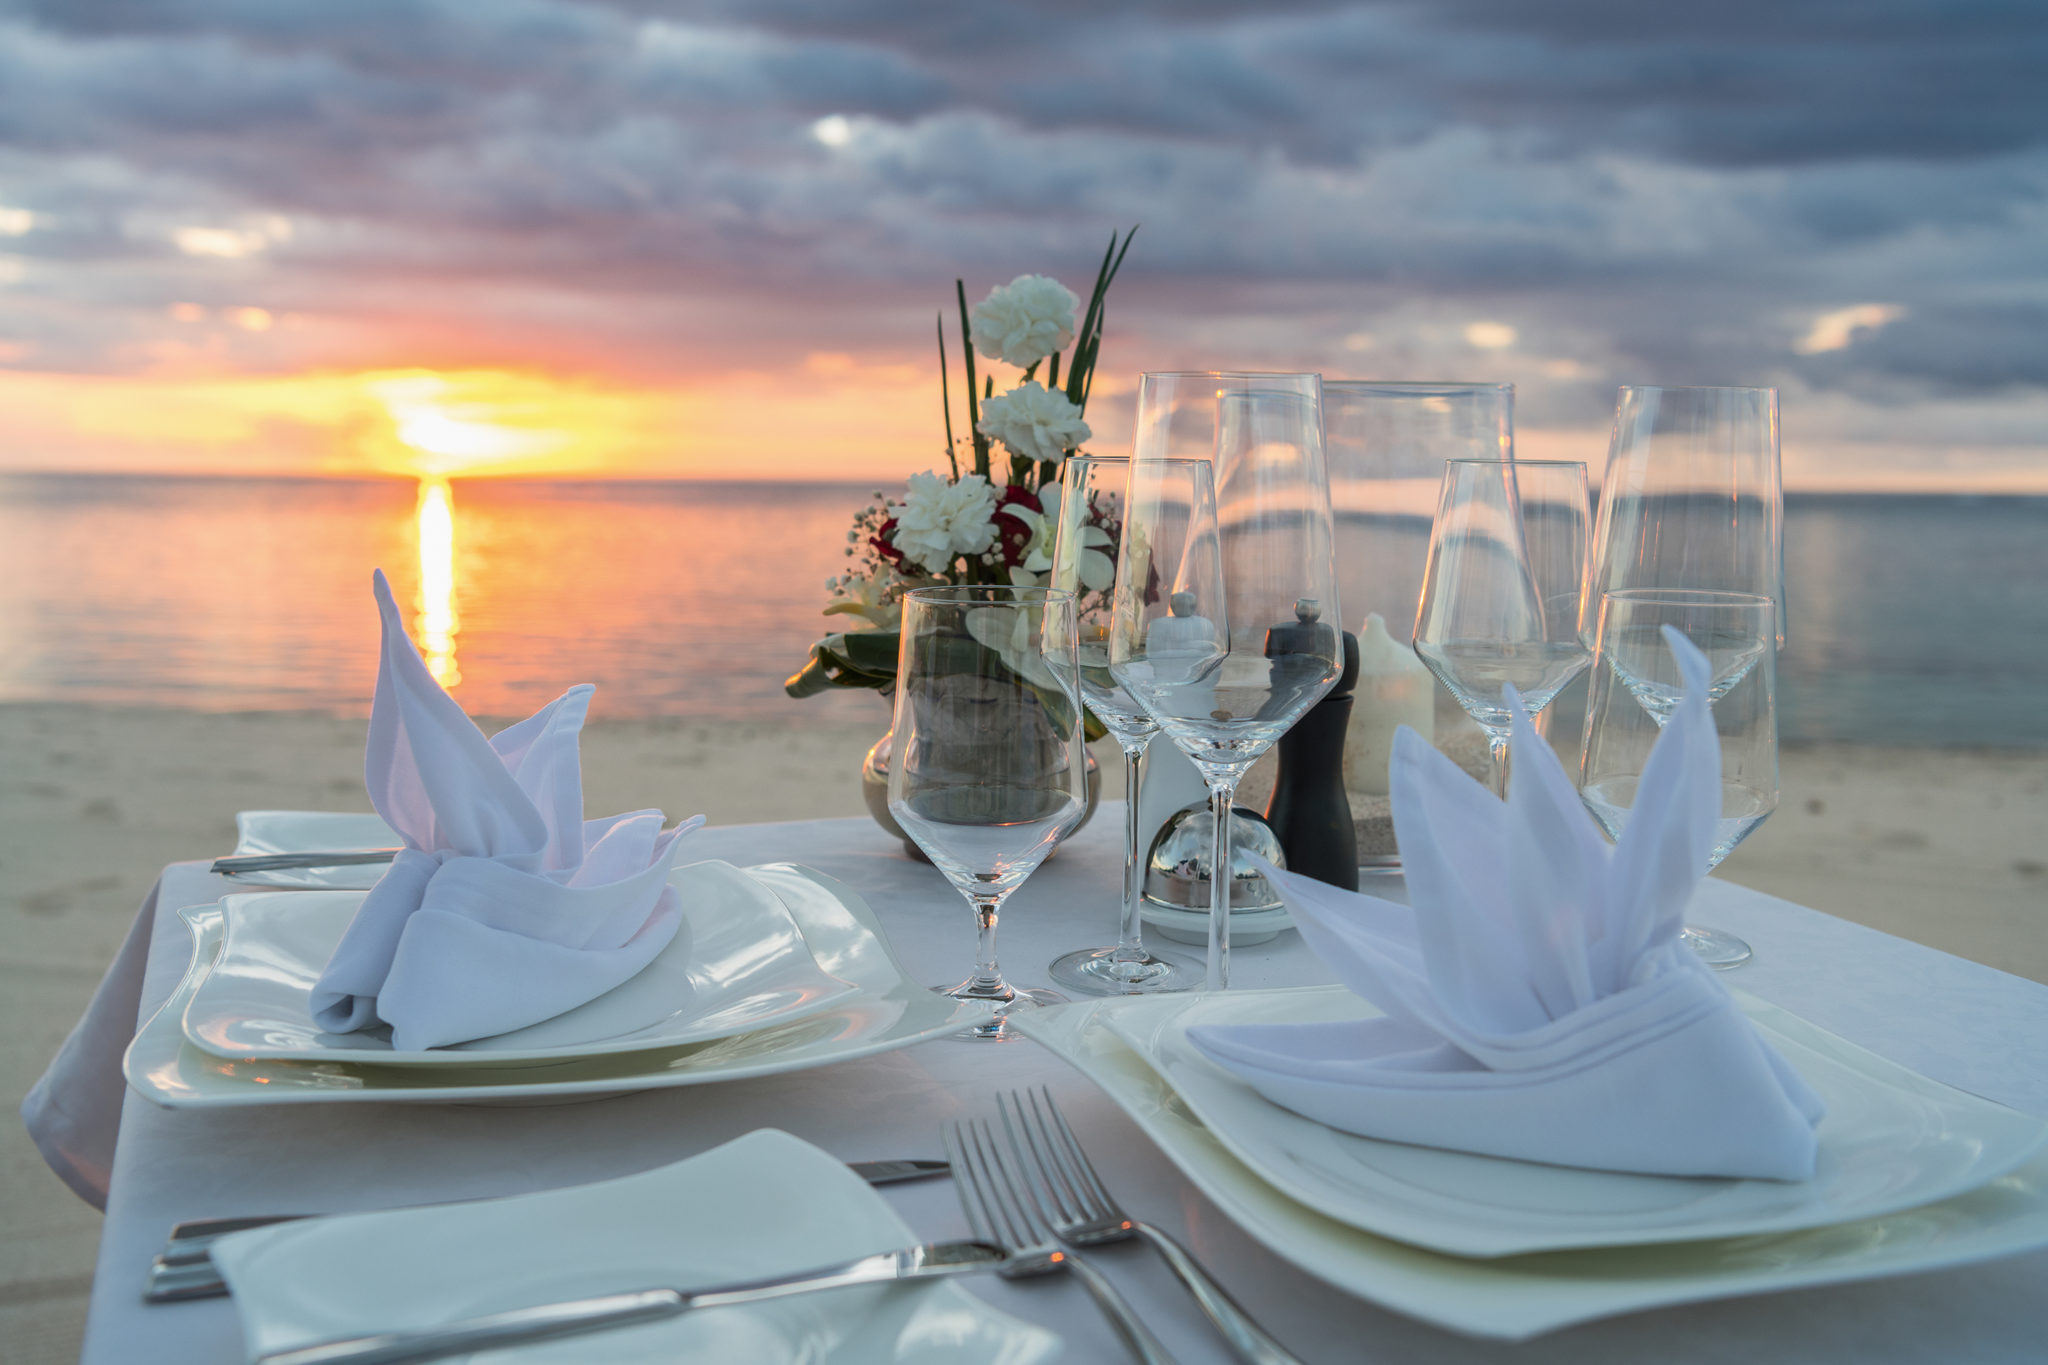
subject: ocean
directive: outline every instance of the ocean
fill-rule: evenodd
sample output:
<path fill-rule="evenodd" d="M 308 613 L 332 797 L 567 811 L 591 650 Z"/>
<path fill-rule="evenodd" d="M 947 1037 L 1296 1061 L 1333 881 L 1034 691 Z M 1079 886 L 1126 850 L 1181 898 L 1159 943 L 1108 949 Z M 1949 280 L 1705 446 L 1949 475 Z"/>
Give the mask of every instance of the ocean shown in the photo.
<path fill-rule="evenodd" d="M 810 641 L 846 620 L 822 616 L 826 577 L 844 565 L 848 524 L 872 484 L 458 481 L 440 494 L 399 482 L 0 474 L 0 698 L 223 711 L 296 710 L 365 715 L 375 679 L 377 632 L 369 571 L 382 566 L 413 613 L 429 658 L 473 715 L 522 716 L 578 681 L 598 685 L 593 715 L 786 724 L 887 723 L 885 702 L 866 692 L 791 701 L 781 681 L 804 662 Z M 1788 640 L 1780 662 L 1780 725 L 1784 738 L 1895 745 L 2048 747 L 2048 497 L 1787 495 Z M 1426 522 L 1397 532 L 1426 542 Z"/>

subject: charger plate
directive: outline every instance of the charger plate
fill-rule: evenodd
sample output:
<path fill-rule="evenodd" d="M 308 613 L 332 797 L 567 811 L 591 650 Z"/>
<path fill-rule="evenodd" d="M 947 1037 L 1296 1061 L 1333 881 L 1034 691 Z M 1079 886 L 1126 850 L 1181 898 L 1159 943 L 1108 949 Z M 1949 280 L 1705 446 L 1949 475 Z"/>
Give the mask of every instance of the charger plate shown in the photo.
<path fill-rule="evenodd" d="M 681 1046 L 795 1021 L 828 1008 L 857 988 L 819 969 L 792 914 L 770 890 L 723 861 L 707 861 L 676 867 L 668 879 L 680 894 L 682 924 L 670 943 L 635 976 L 585 1004 L 523 1028 L 445 1048 L 395 1051 L 388 1026 L 330 1034 L 311 1020 L 309 995 L 367 892 L 278 892 L 227 897 L 219 904 L 226 921 L 224 945 L 182 1013 L 183 1032 L 190 1043 L 229 1060 L 359 1061 L 387 1065 L 467 1067 L 600 1055 L 634 1049 Z"/>
<path fill-rule="evenodd" d="M 1957 1197 L 1884 1216 L 1773 1235 L 1560 1251 L 1484 1259 L 1450 1255 L 1374 1234 L 1337 1220 L 1284 1194 L 1233 1155 L 1166 1080 L 1096 1016 L 1122 1002 L 1106 999 L 1029 1012 L 1012 1023 L 1093 1080 L 1221 1211 L 1280 1258 L 1346 1292 L 1427 1322 L 1478 1337 L 1520 1340 L 1581 1322 L 1655 1307 L 1942 1269 L 2048 1247 L 2048 1156 L 2036 1155 L 2009 1172 Z"/>
<path fill-rule="evenodd" d="M 154 1103 L 177 1109 L 338 1102 L 419 1103 L 560 1102 L 642 1090 L 702 1084 L 806 1069 L 895 1049 L 958 1031 L 989 1017 L 986 1005 L 952 1001 L 908 980 L 890 952 L 874 913 L 854 890 L 820 872 L 792 864 L 772 864 L 745 870 L 789 908 L 818 967 L 858 988 L 825 1010 L 788 1024 L 693 1045 L 469 1069 L 384 1066 L 348 1061 L 227 1060 L 192 1046 L 182 1032 L 182 1014 L 213 964 L 224 939 L 224 916 L 216 904 L 178 911 L 195 939 L 189 970 L 164 1005 L 145 1023 L 124 1055 L 124 1073 L 131 1086 Z"/>
<path fill-rule="evenodd" d="M 658 1286 L 695 1288 L 796 1271 L 915 1244 L 921 1240 L 865 1182 L 828 1154 L 784 1132 L 760 1129 L 690 1159 L 620 1179 L 493 1200 L 308 1220 L 225 1238 L 212 1251 L 229 1284 L 251 1356 L 364 1333 L 432 1328 L 466 1317 L 601 1293 Z M 601 1359 L 611 1365 L 668 1365 L 685 1360 L 777 1365 L 953 1365 L 960 1360 L 1045 1365 L 1064 1355 L 1059 1337 L 988 1307 L 953 1279 L 912 1285 L 857 1286 L 683 1315 L 663 1322 L 468 1357 L 513 1365 L 564 1365 Z"/>
<path fill-rule="evenodd" d="M 1338 1220 L 1389 1237 L 1457 1255 L 1491 1257 L 1538 1251 L 1759 1235 L 1867 1219 L 1956 1196 L 2008 1172 L 2048 1145 L 2048 1122 L 1941 1085 L 1750 996 L 1737 999 L 1763 1034 L 1821 1095 L 1829 1111 L 1816 1132 L 1820 1149 L 1815 1176 L 1805 1181 L 1668 1177 L 1566 1167 L 1373 1139 L 1343 1132 L 1278 1106 L 1194 1048 L 1185 1033 L 1193 1025 L 1320 1021 L 1370 1016 L 1374 1009 L 1341 986 L 1127 1001 L 1097 1017 L 1163 1077 L 1215 1137 L 1268 1184 Z"/>

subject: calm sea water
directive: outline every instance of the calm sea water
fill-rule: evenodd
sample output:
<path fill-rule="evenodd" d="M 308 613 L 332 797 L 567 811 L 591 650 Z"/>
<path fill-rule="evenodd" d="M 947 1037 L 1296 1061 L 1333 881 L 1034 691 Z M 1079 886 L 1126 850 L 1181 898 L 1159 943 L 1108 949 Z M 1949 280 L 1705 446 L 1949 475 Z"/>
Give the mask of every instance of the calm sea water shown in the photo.
<path fill-rule="evenodd" d="M 847 525 L 870 485 L 456 482 L 443 520 L 413 484 L 44 475 L 0 476 L 0 700 L 44 699 L 215 710 L 290 709 L 365 714 L 374 680 L 377 632 L 368 574 L 380 565 L 418 615 L 434 662 L 458 678 L 453 692 L 476 715 L 523 715 L 578 681 L 597 683 L 596 715 L 668 715 L 795 724 L 886 720 L 883 701 L 865 692 L 791 701 L 780 689 L 815 637 L 844 619 L 821 616 L 825 577 L 843 565 Z M 2048 745 L 2048 498 L 1790 495 L 1787 508 L 1788 644 L 1781 661 L 1781 727 L 1788 738 L 1941 745 Z M 1421 522 L 1399 533 L 1427 539 Z"/>

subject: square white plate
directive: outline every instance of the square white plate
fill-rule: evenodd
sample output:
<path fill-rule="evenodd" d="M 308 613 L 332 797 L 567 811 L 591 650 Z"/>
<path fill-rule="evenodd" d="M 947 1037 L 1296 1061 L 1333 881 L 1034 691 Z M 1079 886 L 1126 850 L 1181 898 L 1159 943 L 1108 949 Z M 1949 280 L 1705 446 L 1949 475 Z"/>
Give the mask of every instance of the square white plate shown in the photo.
<path fill-rule="evenodd" d="M 334 1034 L 320 1029 L 311 1018 L 309 994 L 367 892 L 278 892 L 225 897 L 226 938 L 220 956 L 183 1011 L 183 1031 L 192 1044 L 227 1059 L 347 1060 L 389 1065 L 472 1067 L 500 1062 L 530 1062 L 688 1044 L 795 1021 L 829 1007 L 856 989 L 818 968 L 791 913 L 772 892 L 725 862 L 707 861 L 674 868 L 668 880 L 679 892 L 683 924 L 673 939 L 641 972 L 590 1002 L 527 1027 L 446 1048 L 394 1051 L 387 1026 Z"/>
<path fill-rule="evenodd" d="M 1654 1176 L 1572 1168 L 1372 1139 L 1337 1130 L 1280 1107 L 1198 1051 L 1185 1036 L 1194 1024 L 1302 1022 L 1366 1017 L 1373 1008 L 1341 986 L 1132 1000 L 1102 1011 L 1097 1017 L 1168 1082 L 1195 1115 L 1240 1161 L 1282 1192 L 1337 1220 L 1389 1237 L 1458 1255 L 1490 1257 L 1538 1251 L 1771 1234 L 1871 1218 L 1956 1196 L 2005 1174 L 2048 1145 L 2048 1122 L 1936 1083 L 1753 998 L 1738 997 L 1752 1020 L 1826 1101 L 1816 1175 L 1804 1182 Z"/>
<path fill-rule="evenodd" d="M 466 1317 L 601 1293 L 654 1287 L 699 1288 L 821 1266 L 921 1242 L 882 1199 L 836 1159 L 788 1134 L 761 1129 L 691 1159 L 621 1179 L 502 1199 L 309 1220 L 224 1238 L 212 1252 L 230 1286 L 250 1357 L 334 1338 L 435 1326 Z M 1031 1365 L 1059 1358 L 1059 1338 L 988 1307 L 953 1279 L 917 1285 L 865 1286 L 685 1314 L 669 1321 L 470 1358 L 533 1365 L 601 1360 L 618 1365 L 668 1365 L 687 1360 L 776 1365 L 953 1365 L 962 1361 Z"/>
<path fill-rule="evenodd" d="M 1422 1320 L 1475 1336 L 1520 1340 L 1580 1322 L 1654 1307 L 1933 1270 L 2048 1247 L 2048 1157 L 2036 1157 L 1997 1180 L 1943 1202 L 1869 1220 L 1771 1236 L 1564 1251 L 1480 1260 L 1439 1253 L 1365 1232 L 1285 1196 L 1237 1159 L 1193 1114 L 1168 1082 L 1094 1017 L 1110 1000 L 1026 1012 L 1015 1024 L 1097 1083 L 1221 1211 L 1276 1255 L 1337 1288 Z"/>
<path fill-rule="evenodd" d="M 372 813 L 260 810 L 237 813 L 238 840 L 234 852 L 236 856 L 396 847 L 403 841 L 381 818 Z M 230 874 L 230 880 L 246 884 L 299 889 L 366 889 L 376 884 L 390 864 L 375 864 Z"/>
<path fill-rule="evenodd" d="M 787 905 L 819 967 L 860 989 L 823 1011 L 792 1023 L 700 1044 L 532 1064 L 493 1065 L 481 1058 L 473 1069 L 374 1066 L 348 1062 L 231 1061 L 190 1046 L 181 1029 L 182 1013 L 214 962 L 224 936 L 224 917 L 217 906 L 192 907 L 178 912 L 194 936 L 193 955 L 182 983 L 139 1031 L 124 1055 L 124 1073 L 130 1085 L 150 1101 L 175 1109 L 342 1102 L 420 1103 L 555 1102 L 796 1071 L 887 1051 L 955 1032 L 987 1019 L 989 1007 L 939 996 L 903 977 L 872 911 L 853 889 L 812 869 L 774 863 L 745 870 Z"/>

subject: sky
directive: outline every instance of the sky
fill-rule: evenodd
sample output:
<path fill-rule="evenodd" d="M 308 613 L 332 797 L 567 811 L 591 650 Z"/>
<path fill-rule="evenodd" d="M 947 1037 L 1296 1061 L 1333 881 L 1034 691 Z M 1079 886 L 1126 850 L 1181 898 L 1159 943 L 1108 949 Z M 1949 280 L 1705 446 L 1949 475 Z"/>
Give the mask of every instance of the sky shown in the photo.
<path fill-rule="evenodd" d="M 1112 231 L 1140 227 L 1113 294 L 1091 421 L 1112 444 L 1140 371 L 1187 368 L 1317 370 L 1329 377 L 1514 381 L 1520 453 L 1600 462 L 1619 383 L 1778 385 L 1789 486 L 2048 490 L 2048 9 L 2034 0 L 1543 0 L 1364 3 L 1058 0 L 1034 6 L 900 0 L 0 0 L 0 469 L 883 479 L 944 462 L 932 323 L 961 277 L 972 300 L 1021 273 L 1047 273 L 1084 292 Z"/>

